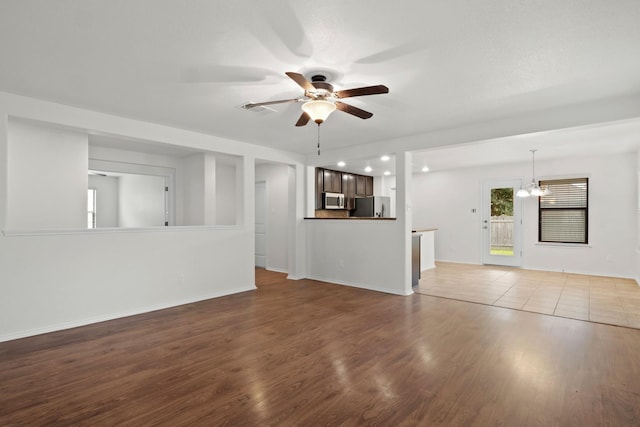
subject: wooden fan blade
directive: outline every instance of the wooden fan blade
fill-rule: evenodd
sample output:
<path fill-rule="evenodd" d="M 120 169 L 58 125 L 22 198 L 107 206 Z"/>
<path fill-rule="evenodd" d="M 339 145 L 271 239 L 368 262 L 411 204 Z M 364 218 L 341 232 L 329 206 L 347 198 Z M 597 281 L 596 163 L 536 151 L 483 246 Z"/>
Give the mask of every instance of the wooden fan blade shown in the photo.
<path fill-rule="evenodd" d="M 303 112 L 301 116 L 299 118 L 295 125 L 296 127 L 301 126 L 306 126 L 310 119 L 310 116 L 305 112 Z"/>
<path fill-rule="evenodd" d="M 310 82 L 301 74 L 293 72 L 286 72 L 285 74 L 289 77 L 301 87 L 306 91 L 304 92 L 308 91 L 312 92 L 316 90 L 312 83 Z"/>
<path fill-rule="evenodd" d="M 345 98 L 349 97 L 370 95 L 381 94 L 385 94 L 389 92 L 389 90 L 386 86 L 382 85 L 378 85 L 372 86 L 336 91 L 335 95 L 339 98 Z"/>
<path fill-rule="evenodd" d="M 373 113 L 368 112 L 359 108 L 337 101 L 335 102 L 336 109 L 347 113 L 363 119 L 367 119 L 373 116 Z"/>
<path fill-rule="evenodd" d="M 290 103 L 299 102 L 303 100 L 297 98 L 295 99 L 280 100 L 255 103 L 249 103 L 242 105 L 242 108 L 246 109 L 250 109 L 255 107 L 262 106 L 277 104 L 282 103 Z"/>

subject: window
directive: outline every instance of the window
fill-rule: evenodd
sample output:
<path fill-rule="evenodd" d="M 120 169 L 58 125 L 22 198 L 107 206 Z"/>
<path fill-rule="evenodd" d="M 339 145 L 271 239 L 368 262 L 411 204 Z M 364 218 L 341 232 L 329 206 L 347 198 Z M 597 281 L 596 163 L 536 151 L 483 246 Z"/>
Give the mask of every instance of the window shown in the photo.
<path fill-rule="evenodd" d="M 572 179 L 564 179 L 540 181 L 541 188 L 548 187 L 550 194 L 539 198 L 539 242 L 571 243 L 588 244 L 588 178 L 574 178 Z"/>
<path fill-rule="evenodd" d="M 96 189 L 88 189 L 88 229 L 92 229 L 96 228 Z"/>

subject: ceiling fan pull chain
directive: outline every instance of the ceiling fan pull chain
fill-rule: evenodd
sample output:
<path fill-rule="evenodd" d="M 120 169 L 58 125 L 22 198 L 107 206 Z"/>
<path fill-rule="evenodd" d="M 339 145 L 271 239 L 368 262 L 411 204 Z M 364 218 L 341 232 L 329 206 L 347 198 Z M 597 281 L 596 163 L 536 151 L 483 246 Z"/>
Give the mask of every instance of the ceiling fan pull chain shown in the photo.
<path fill-rule="evenodd" d="M 320 154 L 320 123 L 318 123 L 317 126 L 318 131 L 317 134 L 317 150 L 318 157 Z"/>

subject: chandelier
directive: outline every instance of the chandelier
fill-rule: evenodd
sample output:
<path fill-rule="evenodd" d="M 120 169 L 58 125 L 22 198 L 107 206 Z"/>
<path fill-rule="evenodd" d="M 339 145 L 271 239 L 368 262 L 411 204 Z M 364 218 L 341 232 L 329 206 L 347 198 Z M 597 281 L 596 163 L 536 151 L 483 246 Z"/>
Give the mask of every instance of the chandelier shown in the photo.
<path fill-rule="evenodd" d="M 519 190 L 516 194 L 517 197 L 525 198 L 528 197 L 536 197 L 545 196 L 551 194 L 551 192 L 547 186 L 541 188 L 538 183 L 535 177 L 535 155 L 536 149 L 531 149 L 530 151 L 532 154 L 532 178 L 530 183 L 524 188 L 521 186 Z"/>

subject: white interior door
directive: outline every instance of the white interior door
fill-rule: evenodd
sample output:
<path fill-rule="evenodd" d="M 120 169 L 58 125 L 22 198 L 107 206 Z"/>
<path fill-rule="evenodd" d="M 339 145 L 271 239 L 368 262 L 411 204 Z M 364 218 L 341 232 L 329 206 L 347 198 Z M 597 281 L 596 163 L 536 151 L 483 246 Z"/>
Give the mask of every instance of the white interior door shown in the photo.
<path fill-rule="evenodd" d="M 485 181 L 483 185 L 482 230 L 482 260 L 483 264 L 510 266 L 520 266 L 522 257 L 521 242 L 521 201 L 515 196 L 521 184 L 521 180 L 501 180 L 497 181 Z"/>
<path fill-rule="evenodd" d="M 258 267 L 266 268 L 267 246 L 267 206 L 266 183 L 265 181 L 256 182 L 255 189 L 255 266 Z"/>

